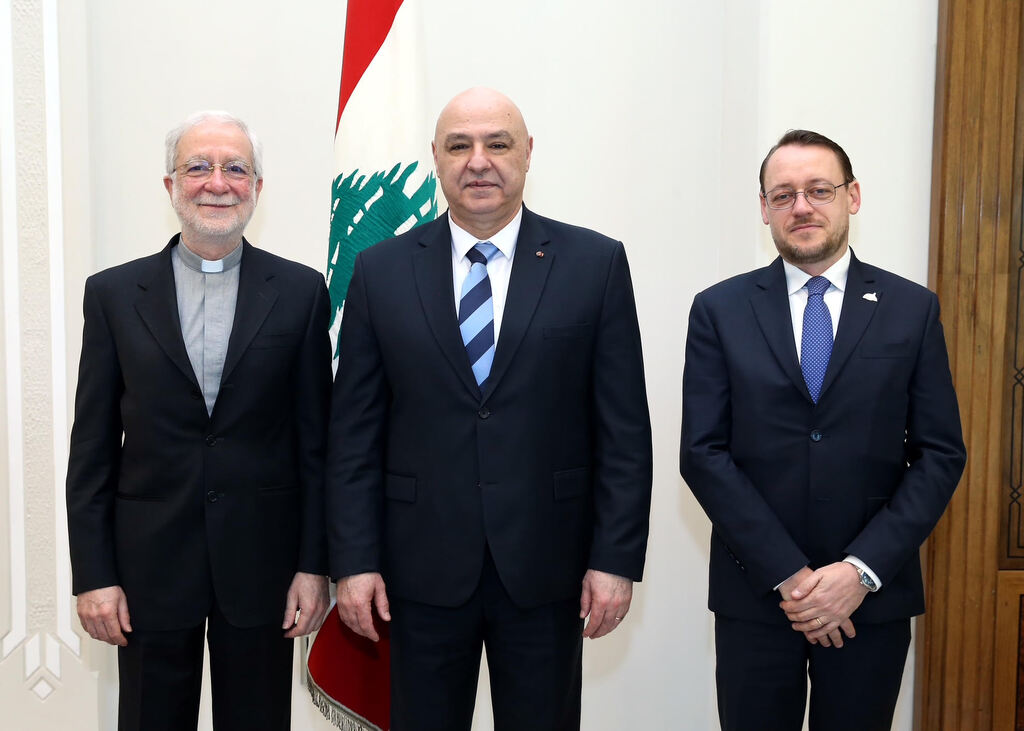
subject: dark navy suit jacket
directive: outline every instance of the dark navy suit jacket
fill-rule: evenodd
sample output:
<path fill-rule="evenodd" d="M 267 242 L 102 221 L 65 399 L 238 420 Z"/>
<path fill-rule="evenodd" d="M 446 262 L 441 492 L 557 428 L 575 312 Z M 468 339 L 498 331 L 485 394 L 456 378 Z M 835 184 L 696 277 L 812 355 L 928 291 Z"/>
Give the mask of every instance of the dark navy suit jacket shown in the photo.
<path fill-rule="evenodd" d="M 810 399 L 798 362 L 782 260 L 725 281 L 697 295 L 691 309 L 685 359 L 681 473 L 712 521 L 709 607 L 732 618 L 787 623 L 773 588 L 805 565 L 817 568 L 853 555 L 864 561 L 882 580 L 882 590 L 868 595 L 853 617 L 855 622 L 882 622 L 923 613 L 924 601 L 918 550 L 942 514 L 960 478 L 966 457 L 936 296 L 923 287 L 852 258 L 834 347 L 817 406 Z"/>
<path fill-rule="evenodd" d="M 644 567 L 652 474 L 651 439 L 638 323 L 623 245 L 591 231 L 543 218 L 524 209 L 491 375 L 482 394 L 474 379 L 456 321 L 448 215 L 372 247 L 358 255 L 345 306 L 328 446 L 328 532 L 331 573 L 335 578 L 370 571 L 382 571 L 390 595 L 442 607 L 462 604 L 477 586 L 487 546 L 510 597 L 522 607 L 578 597 L 587 567 L 639 580 Z"/>

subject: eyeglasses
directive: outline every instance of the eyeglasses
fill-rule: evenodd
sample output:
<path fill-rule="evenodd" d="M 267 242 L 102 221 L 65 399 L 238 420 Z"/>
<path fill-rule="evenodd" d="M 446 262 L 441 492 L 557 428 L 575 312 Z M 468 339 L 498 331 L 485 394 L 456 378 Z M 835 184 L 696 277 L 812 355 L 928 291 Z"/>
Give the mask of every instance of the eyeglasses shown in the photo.
<path fill-rule="evenodd" d="M 791 208 L 795 205 L 798 195 L 802 194 L 810 205 L 817 206 L 828 204 L 835 199 L 838 188 L 848 185 L 850 183 L 846 182 L 839 185 L 833 185 L 829 183 L 819 183 L 800 191 L 785 187 L 776 188 L 761 194 L 769 208 L 775 210 L 783 210 Z"/>
<path fill-rule="evenodd" d="M 210 177 L 213 173 L 214 168 L 219 168 L 225 178 L 238 181 L 250 178 L 253 172 L 252 166 L 247 162 L 240 160 L 235 160 L 222 163 L 213 163 L 203 158 L 193 158 L 177 167 L 176 171 L 187 177 L 195 179 L 205 179 Z"/>

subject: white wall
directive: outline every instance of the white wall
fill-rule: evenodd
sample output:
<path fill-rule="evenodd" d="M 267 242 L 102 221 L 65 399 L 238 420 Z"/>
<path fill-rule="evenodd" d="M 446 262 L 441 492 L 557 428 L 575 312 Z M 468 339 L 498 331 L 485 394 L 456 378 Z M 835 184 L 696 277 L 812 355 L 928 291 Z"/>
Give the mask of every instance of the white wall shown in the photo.
<path fill-rule="evenodd" d="M 808 127 L 828 134 L 847 148 L 863 188 L 864 206 L 854 221 L 851 240 L 860 257 L 925 282 L 937 0 L 812 4 L 775 0 L 622 0 L 486 2 L 475 0 L 423 0 L 427 97 L 434 110 L 464 87 L 482 83 L 502 89 L 520 104 L 536 141 L 527 194 L 528 205 L 543 214 L 597 229 L 626 241 L 643 332 L 655 446 L 655 480 L 648 568 L 629 618 L 614 635 L 585 645 L 584 728 L 706 729 L 716 727 L 712 619 L 706 608 L 708 521 L 677 474 L 680 384 L 687 312 L 694 293 L 726 276 L 767 263 L 775 254 L 756 206 L 757 170 L 766 149 L 789 127 Z M 266 143 L 266 184 L 248 237 L 261 246 L 321 269 L 325 267 L 344 3 L 328 0 L 283 4 L 261 0 L 181 0 L 175 3 L 63 0 L 58 4 L 63 188 L 65 301 L 51 292 L 49 310 L 67 315 L 62 347 L 36 344 L 37 321 L 4 305 L 4 325 L 23 333 L 19 371 L 25 376 L 66 361 L 68 387 L 73 394 L 81 325 L 80 307 L 83 278 L 95 270 L 156 251 L 177 228 L 161 183 L 165 131 L 195 108 L 225 108 L 248 120 Z M 28 616 L 27 640 L 0 660 L 0 701 L 17 728 L 59 728 L 62 714 L 75 714 L 82 729 L 112 728 L 116 682 L 112 652 L 86 638 L 76 651 L 56 631 L 68 609 L 57 602 L 60 582 L 36 583 L 23 601 L 14 590 L 18 551 L 0 541 L 0 604 L 0 632 Z M 19 205 L 18 267 L 4 272 L 22 294 L 48 273 L 46 184 L 36 165 L 52 147 L 26 133 L 18 136 L 14 182 L 24 196 L 42 196 L 36 209 Z M 46 108 L 39 20 L 49 0 L 0 0 L 0 12 L 13 19 L 13 36 L 0 37 L 0 70 L 12 38 L 16 130 L 29 130 Z M 36 413 L 37 395 L 4 380 L 0 450 L 5 475 L 15 446 L 30 444 L 36 432 L 12 429 L 13 419 L 52 426 L 51 402 L 68 413 L 67 396 L 41 382 L 44 407 Z M 25 543 L 54 544 L 60 519 L 52 499 L 38 503 L 49 517 L 40 524 L 9 499 L 22 487 L 0 484 L 0 518 L 26 534 Z M 25 467 L 23 496 L 53 495 L 62 470 L 56 456 Z M 27 668 L 31 636 L 56 637 L 64 672 Z M 296 729 L 328 728 L 297 688 L 294 713 Z M 27 574 L 59 575 L 59 549 L 43 559 L 28 551 Z M 895 729 L 910 729 L 912 676 L 908 673 Z M 44 672 L 54 690 L 43 700 L 30 690 Z M 481 699 L 478 728 L 491 728 L 486 699 Z M 19 364 L 5 352 L 4 374 Z"/>

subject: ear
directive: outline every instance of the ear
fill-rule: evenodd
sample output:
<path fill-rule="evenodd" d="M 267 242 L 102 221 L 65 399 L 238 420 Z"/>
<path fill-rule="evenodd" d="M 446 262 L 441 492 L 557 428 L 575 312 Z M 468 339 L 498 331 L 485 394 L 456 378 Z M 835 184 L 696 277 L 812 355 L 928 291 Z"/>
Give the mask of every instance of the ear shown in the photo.
<path fill-rule="evenodd" d="M 439 170 L 437 155 L 437 149 L 435 141 L 431 141 L 431 150 L 435 168 L 435 172 L 438 172 Z"/>
<path fill-rule="evenodd" d="M 851 215 L 855 214 L 858 212 L 861 205 L 861 190 L 859 185 L 859 181 L 855 180 L 848 184 L 849 200 L 848 210 Z"/>
<path fill-rule="evenodd" d="M 258 202 L 258 199 L 263 187 L 263 182 L 264 182 L 262 178 L 258 178 L 256 182 L 255 191 L 254 203 Z"/>
<path fill-rule="evenodd" d="M 163 180 L 164 186 L 169 196 L 173 199 L 173 178 L 169 175 L 164 175 Z"/>
<path fill-rule="evenodd" d="M 529 171 L 530 163 L 532 158 L 532 154 L 534 143 L 534 138 L 531 136 L 528 137 L 528 142 L 526 160 L 526 171 Z"/>
<path fill-rule="evenodd" d="M 759 193 L 758 195 L 763 223 L 767 226 L 769 223 L 769 215 L 765 197 Z"/>

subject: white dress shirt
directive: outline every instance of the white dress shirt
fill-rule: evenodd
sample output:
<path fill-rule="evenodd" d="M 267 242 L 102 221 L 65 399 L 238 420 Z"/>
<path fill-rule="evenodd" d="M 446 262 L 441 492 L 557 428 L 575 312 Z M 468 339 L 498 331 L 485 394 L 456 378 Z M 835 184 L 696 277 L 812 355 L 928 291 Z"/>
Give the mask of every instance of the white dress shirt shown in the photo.
<path fill-rule="evenodd" d="M 800 359 L 803 317 L 808 297 L 806 284 L 811 279 L 810 275 L 787 261 L 783 261 L 798 363 Z M 851 251 L 848 246 L 842 257 L 820 275 L 829 280 L 830 285 L 822 297 L 830 313 L 834 340 L 837 333 L 848 276 L 851 257 Z M 844 560 L 863 570 L 874 582 L 877 588 L 881 588 L 881 581 L 873 571 L 862 561 L 854 556 L 847 556 Z"/>
<path fill-rule="evenodd" d="M 522 206 L 509 223 L 488 240 L 501 252 L 495 255 L 486 265 L 491 288 L 494 320 L 494 339 L 497 344 L 499 335 L 515 249 L 522 221 Z M 452 266 L 456 315 L 459 313 L 463 283 L 470 271 L 472 264 L 466 255 L 480 240 L 457 225 L 449 215 L 452 244 Z"/>

